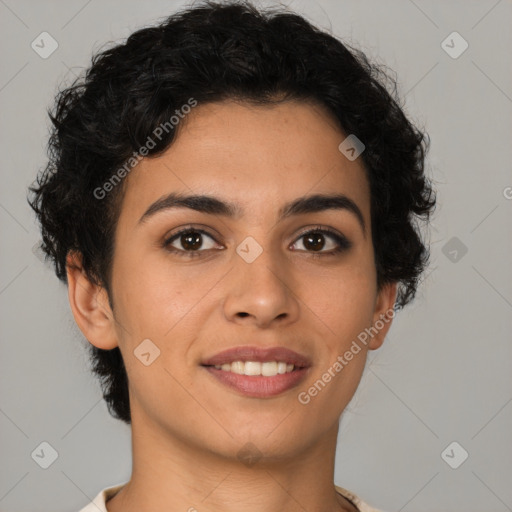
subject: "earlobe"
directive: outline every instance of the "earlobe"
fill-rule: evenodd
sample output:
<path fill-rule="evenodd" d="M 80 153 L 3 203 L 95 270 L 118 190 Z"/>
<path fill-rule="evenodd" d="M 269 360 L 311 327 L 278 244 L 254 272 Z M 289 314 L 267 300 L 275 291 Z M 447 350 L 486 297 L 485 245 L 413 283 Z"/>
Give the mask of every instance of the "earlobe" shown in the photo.
<path fill-rule="evenodd" d="M 114 323 L 113 313 L 110 307 L 106 290 L 102 287 L 90 281 L 82 266 L 80 253 L 70 252 L 67 257 L 66 264 L 68 288 L 68 297 L 73 315 L 78 326 L 88 341 L 95 346 L 101 349 L 108 350 L 115 348 L 118 344 Z"/>
<path fill-rule="evenodd" d="M 395 313 L 394 307 L 397 294 L 397 282 L 384 284 L 378 294 L 376 302 L 371 331 L 373 335 L 368 346 L 371 351 L 381 347 L 388 332 L 391 326 Z"/>

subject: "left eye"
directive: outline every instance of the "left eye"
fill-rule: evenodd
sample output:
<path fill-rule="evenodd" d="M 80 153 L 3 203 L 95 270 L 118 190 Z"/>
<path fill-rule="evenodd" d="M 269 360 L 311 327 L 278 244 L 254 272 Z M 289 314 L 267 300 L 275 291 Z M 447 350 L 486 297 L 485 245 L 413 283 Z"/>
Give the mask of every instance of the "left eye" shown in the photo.
<path fill-rule="evenodd" d="M 302 234 L 298 240 L 303 240 L 301 245 L 305 248 L 300 250 L 305 250 L 309 252 L 325 252 L 336 253 L 350 247 L 350 242 L 343 236 L 333 232 L 323 229 L 314 229 Z M 331 240 L 330 244 L 325 242 L 327 238 Z"/>
<path fill-rule="evenodd" d="M 352 245 L 350 241 L 342 235 L 325 229 L 316 228 L 308 231 L 301 234 L 297 240 L 290 248 L 293 250 L 306 252 L 314 257 L 318 255 L 326 256 L 335 255 L 350 248 Z M 198 228 L 187 228 L 175 234 L 164 241 L 164 246 L 168 251 L 180 256 L 191 257 L 201 256 L 205 251 L 213 249 L 219 249 L 219 245 L 215 238 L 207 232 Z M 302 247 L 295 247 L 301 240 Z"/>

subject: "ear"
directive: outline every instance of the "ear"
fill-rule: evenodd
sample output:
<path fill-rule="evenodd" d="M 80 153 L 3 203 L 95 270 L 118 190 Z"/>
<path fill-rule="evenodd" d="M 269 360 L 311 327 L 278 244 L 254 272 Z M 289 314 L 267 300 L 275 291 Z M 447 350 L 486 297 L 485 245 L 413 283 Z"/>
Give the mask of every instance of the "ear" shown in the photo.
<path fill-rule="evenodd" d="M 383 343 L 387 333 L 391 326 L 395 313 L 394 307 L 397 293 L 397 282 L 387 283 L 383 285 L 377 296 L 373 318 L 373 323 L 370 329 L 372 335 L 368 346 L 370 350 L 374 350 L 380 348 Z"/>
<path fill-rule="evenodd" d="M 83 269 L 81 255 L 75 252 L 71 252 L 67 254 L 66 265 L 69 303 L 76 323 L 88 341 L 93 345 L 101 349 L 108 350 L 115 348 L 118 344 L 113 313 L 110 307 L 106 290 L 102 287 L 91 282 Z"/>

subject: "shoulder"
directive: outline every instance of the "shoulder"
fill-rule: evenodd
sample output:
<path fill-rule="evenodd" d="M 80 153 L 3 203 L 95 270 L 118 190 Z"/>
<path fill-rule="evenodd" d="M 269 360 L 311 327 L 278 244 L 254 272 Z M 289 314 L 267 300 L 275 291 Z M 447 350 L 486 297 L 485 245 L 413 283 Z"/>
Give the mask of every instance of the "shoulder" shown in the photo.
<path fill-rule="evenodd" d="M 100 491 L 98 495 L 87 505 L 78 512 L 107 512 L 106 505 L 107 500 L 113 497 L 126 483 L 122 483 L 111 487 L 106 488 Z"/>
<path fill-rule="evenodd" d="M 351 492 L 339 486 L 335 486 L 337 492 L 350 501 L 355 505 L 360 512 L 384 512 L 384 511 L 372 507 L 366 503 L 360 498 Z"/>

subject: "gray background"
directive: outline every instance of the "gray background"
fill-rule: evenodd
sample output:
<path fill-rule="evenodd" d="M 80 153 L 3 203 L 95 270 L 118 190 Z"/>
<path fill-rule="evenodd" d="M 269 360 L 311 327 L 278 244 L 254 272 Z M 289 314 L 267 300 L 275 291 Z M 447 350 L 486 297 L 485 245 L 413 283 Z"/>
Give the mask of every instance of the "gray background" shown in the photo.
<path fill-rule="evenodd" d="M 341 423 L 335 482 L 361 495 L 368 502 L 387 511 L 512 511 L 512 379 L 511 375 L 512 279 L 512 198 L 511 147 L 512 119 L 511 1 L 414 1 L 299 0 L 284 2 L 325 28 L 353 43 L 397 72 L 408 115 L 429 131 L 432 143 L 427 166 L 437 185 L 439 204 L 430 234 L 433 260 L 415 301 L 398 314 L 383 348 L 371 354 L 362 382 Z M 120 40 L 136 29 L 172 13 L 182 2 L 0 0 L 1 74 L 0 80 L 2 181 L 0 197 L 1 249 L 0 282 L 1 324 L 1 365 L 0 426 L 1 432 L 0 511 L 78 511 L 104 487 L 127 481 L 131 467 L 129 428 L 109 416 L 95 380 L 89 374 L 84 341 L 73 321 L 65 288 L 32 250 L 40 235 L 25 198 L 27 188 L 44 162 L 48 121 L 46 112 L 61 80 L 71 80 L 90 60 L 91 53 L 110 40 Z M 30 46 L 42 31 L 48 31 L 60 46 L 51 56 L 43 60 Z M 45 471 L 30 456 L 43 440 L 58 451 L 58 459 Z M 455 30 L 470 44 L 459 58 L 449 57 L 440 43 Z M 452 469 L 440 455 L 455 440 L 470 456 L 458 469 Z M 461 447 L 448 452 L 452 463 L 460 461 Z M 457 52 L 461 41 L 448 42 Z"/>

